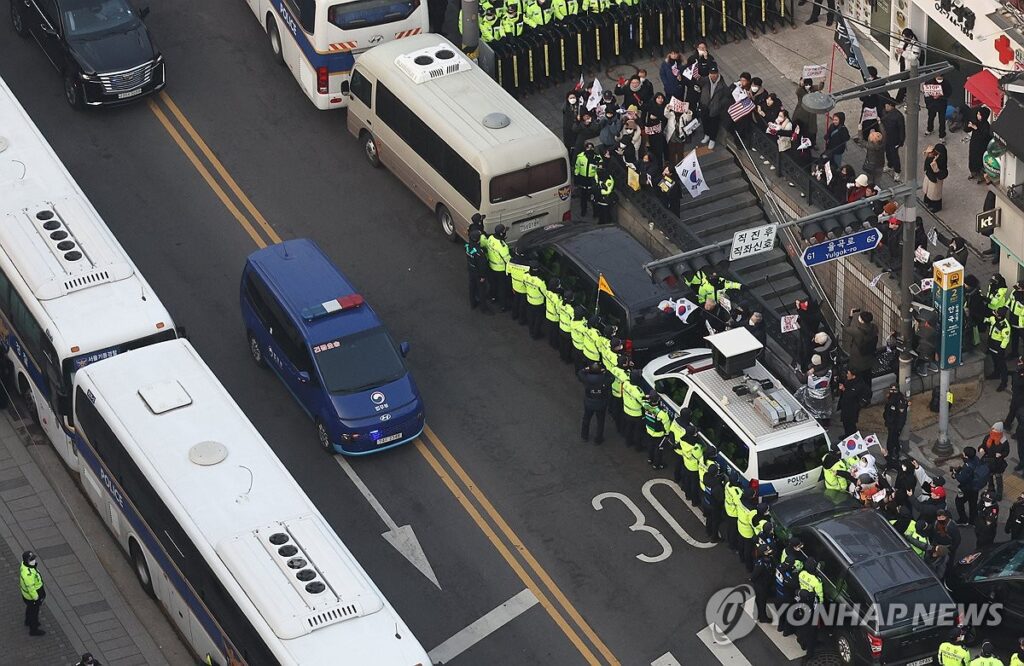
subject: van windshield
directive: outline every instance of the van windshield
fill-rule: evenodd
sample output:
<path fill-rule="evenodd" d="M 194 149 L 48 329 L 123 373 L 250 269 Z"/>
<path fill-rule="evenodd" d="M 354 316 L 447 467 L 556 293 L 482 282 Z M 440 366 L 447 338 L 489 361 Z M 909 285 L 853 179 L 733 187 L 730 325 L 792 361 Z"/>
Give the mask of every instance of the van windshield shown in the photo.
<path fill-rule="evenodd" d="M 321 373 L 327 390 L 333 393 L 353 393 L 384 385 L 402 377 L 407 371 L 390 337 L 383 328 L 379 327 L 313 346 L 317 366 Z"/>
<path fill-rule="evenodd" d="M 782 479 L 801 474 L 820 466 L 822 458 L 828 450 L 827 442 L 824 434 L 820 434 L 813 437 L 796 442 L 758 452 L 758 477 L 763 480 L 771 480 Z"/>

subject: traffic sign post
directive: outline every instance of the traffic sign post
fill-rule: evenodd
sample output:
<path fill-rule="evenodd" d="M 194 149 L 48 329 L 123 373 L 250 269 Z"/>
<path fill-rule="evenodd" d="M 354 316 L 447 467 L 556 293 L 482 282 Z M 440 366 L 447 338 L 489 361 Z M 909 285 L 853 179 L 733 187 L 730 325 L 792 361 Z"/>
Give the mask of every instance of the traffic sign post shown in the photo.
<path fill-rule="evenodd" d="M 872 228 L 854 233 L 843 237 L 808 246 L 801 255 L 801 261 L 808 268 L 825 263 L 847 256 L 875 249 L 881 241 L 881 233 L 876 229 Z"/>
<path fill-rule="evenodd" d="M 952 257 L 933 263 L 933 273 L 932 296 L 933 306 L 938 316 L 939 352 L 940 381 L 939 424 L 939 435 L 933 450 L 936 454 L 947 455 L 952 453 L 953 449 L 948 437 L 949 403 L 948 398 L 951 370 L 959 366 L 962 350 L 964 294 L 964 270 L 962 265 Z"/>
<path fill-rule="evenodd" d="M 730 250 L 730 261 L 770 251 L 774 247 L 778 224 L 769 224 L 735 232 Z"/>

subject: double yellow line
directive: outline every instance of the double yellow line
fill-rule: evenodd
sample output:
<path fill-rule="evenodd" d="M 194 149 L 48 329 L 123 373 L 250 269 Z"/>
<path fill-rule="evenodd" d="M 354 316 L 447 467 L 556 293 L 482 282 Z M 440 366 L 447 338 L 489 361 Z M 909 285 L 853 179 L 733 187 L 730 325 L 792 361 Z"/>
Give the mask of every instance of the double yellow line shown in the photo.
<path fill-rule="evenodd" d="M 533 593 L 547 613 L 589 664 L 619 666 L 619 662 L 532 554 L 432 429 L 426 425 L 423 435 L 415 441 L 415 447 L 462 507 L 524 584 Z M 281 242 L 281 238 L 254 205 L 180 109 L 165 91 L 148 100 L 149 108 L 169 135 L 217 197 L 259 248 Z"/>

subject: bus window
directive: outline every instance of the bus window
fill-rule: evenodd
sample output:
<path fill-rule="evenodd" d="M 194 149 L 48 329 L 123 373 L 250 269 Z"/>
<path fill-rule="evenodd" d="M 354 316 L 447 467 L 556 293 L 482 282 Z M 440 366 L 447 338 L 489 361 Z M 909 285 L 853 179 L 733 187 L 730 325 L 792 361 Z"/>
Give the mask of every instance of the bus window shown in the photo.
<path fill-rule="evenodd" d="M 528 196 L 563 185 L 567 180 L 567 162 L 561 158 L 540 164 L 531 166 L 512 172 L 493 177 L 489 186 L 491 203 L 500 203 L 524 196 Z"/>
<path fill-rule="evenodd" d="M 367 108 L 371 108 L 372 92 L 372 84 L 358 69 L 354 70 L 351 78 L 350 87 L 352 94 L 364 104 Z"/>
<path fill-rule="evenodd" d="M 328 21 L 333 25 L 344 30 L 352 30 L 380 25 L 404 20 L 410 17 L 420 5 L 420 0 L 356 0 L 331 6 L 328 10 Z"/>
<path fill-rule="evenodd" d="M 305 31 L 311 33 L 314 31 L 316 10 L 316 0 L 284 0 L 284 3 L 290 12 L 299 22 Z"/>
<path fill-rule="evenodd" d="M 706 441 L 717 446 L 719 452 L 727 458 L 741 473 L 745 473 L 749 464 L 749 450 L 746 444 L 736 433 L 699 394 L 692 393 L 689 406 L 692 411 L 692 421 Z"/>

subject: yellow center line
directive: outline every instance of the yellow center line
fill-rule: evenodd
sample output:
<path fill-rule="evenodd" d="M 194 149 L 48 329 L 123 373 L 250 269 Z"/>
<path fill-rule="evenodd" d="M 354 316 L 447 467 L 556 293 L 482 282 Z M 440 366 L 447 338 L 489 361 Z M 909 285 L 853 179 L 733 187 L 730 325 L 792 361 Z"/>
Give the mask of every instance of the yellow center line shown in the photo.
<path fill-rule="evenodd" d="M 544 569 L 479 488 L 429 426 L 424 429 L 425 434 L 441 455 L 516 550 L 523 558 L 581 630 L 609 663 L 615 665 L 620 663 Z"/>
<path fill-rule="evenodd" d="M 455 481 L 422 438 L 415 440 L 416 448 L 441 480 L 511 568 L 536 597 L 556 624 L 589 664 L 598 665 L 602 663 L 551 599 L 551 596 L 611 666 L 619 666 L 619 662 L 564 594 L 430 427 L 426 426 L 424 432 L 430 442 L 509 542 L 505 543 Z M 235 203 L 154 99 L 150 98 L 147 105 L 167 132 L 227 209 L 260 249 L 269 244 Z M 240 187 L 180 109 L 164 91 L 158 96 L 171 113 L 272 243 L 282 242 L 280 237 Z M 516 558 L 513 550 L 520 555 L 550 594 L 546 593 Z"/>

